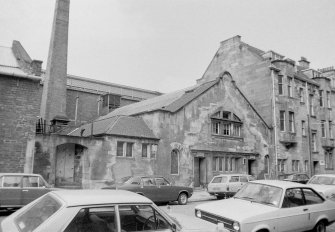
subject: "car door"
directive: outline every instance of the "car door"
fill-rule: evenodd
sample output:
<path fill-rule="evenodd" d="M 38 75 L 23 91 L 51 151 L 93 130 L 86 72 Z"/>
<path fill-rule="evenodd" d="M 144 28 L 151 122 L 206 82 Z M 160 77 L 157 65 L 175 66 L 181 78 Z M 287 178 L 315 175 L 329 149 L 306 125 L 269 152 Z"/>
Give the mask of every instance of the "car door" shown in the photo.
<path fill-rule="evenodd" d="M 307 211 L 309 215 L 309 222 L 308 220 L 309 229 L 311 229 L 315 226 L 320 215 L 320 214 L 324 214 L 324 211 L 326 207 L 324 206 L 325 202 L 320 195 L 313 190 L 309 188 L 303 188 L 303 191 L 305 199 Z"/>
<path fill-rule="evenodd" d="M 228 192 L 232 192 L 235 193 L 241 188 L 241 184 L 240 179 L 238 175 L 234 176 L 236 175 L 234 175 L 230 177 L 229 184 L 229 188 Z"/>
<path fill-rule="evenodd" d="M 179 192 L 179 188 L 176 187 L 178 186 L 171 186 L 171 185 L 165 178 L 161 177 L 156 177 L 155 179 L 155 183 L 158 189 L 157 190 L 157 198 L 158 198 L 160 202 L 167 202 L 176 200 L 178 197 Z"/>
<path fill-rule="evenodd" d="M 144 195 L 145 196 L 152 200 L 152 201 L 157 202 L 159 201 L 159 191 L 158 187 L 153 183 L 155 183 L 153 178 L 149 177 L 142 177 L 141 180 L 141 191 Z"/>
<path fill-rule="evenodd" d="M 47 189 L 44 181 L 42 181 L 41 177 L 37 176 L 33 176 L 25 175 L 22 178 L 22 196 L 21 194 L 22 200 L 22 204 L 25 205 L 29 203 L 39 197 L 43 195 L 49 191 L 49 189 Z"/>
<path fill-rule="evenodd" d="M 6 176 L 2 176 L 2 185 L 0 189 L 0 206 L 2 207 L 6 206 L 7 207 L 19 207 L 22 205 L 21 198 L 22 189 L 21 188 L 21 182 L 22 176 L 20 175 L 4 175 Z"/>
<path fill-rule="evenodd" d="M 283 232 L 291 232 L 306 231 L 309 227 L 309 211 L 308 206 L 306 206 L 303 194 L 302 189 L 298 188 L 291 188 L 286 190 L 283 201 L 282 206 L 278 212 L 277 221 L 277 225 L 278 231 Z"/>

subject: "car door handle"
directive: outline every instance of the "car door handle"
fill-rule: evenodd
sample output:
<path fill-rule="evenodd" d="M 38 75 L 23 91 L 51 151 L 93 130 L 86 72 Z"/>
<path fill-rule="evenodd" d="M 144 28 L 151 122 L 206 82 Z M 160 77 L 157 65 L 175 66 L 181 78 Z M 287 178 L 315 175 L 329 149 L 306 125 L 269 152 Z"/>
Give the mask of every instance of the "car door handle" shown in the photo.
<path fill-rule="evenodd" d="M 308 211 L 308 209 L 306 208 L 304 209 L 302 210 L 304 211 Z"/>
<path fill-rule="evenodd" d="M 21 191 L 25 192 L 28 192 L 30 190 L 25 189 Z"/>

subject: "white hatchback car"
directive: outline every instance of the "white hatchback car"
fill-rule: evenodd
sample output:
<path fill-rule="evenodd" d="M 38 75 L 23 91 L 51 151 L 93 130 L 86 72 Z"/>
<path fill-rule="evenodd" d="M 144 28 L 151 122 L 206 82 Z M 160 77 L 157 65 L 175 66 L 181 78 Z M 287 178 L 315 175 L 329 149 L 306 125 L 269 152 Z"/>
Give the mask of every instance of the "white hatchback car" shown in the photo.
<path fill-rule="evenodd" d="M 228 231 L 239 232 L 267 232 L 271 231 L 282 232 L 291 232 L 308 231 L 313 229 L 313 231 L 322 232 L 326 231 L 326 227 L 335 221 L 335 202 L 327 200 L 312 188 L 302 184 L 292 182 L 275 180 L 261 180 L 250 182 L 246 184 L 237 192 L 233 198 L 202 204 L 195 207 L 195 215 L 199 218 L 209 221 L 216 224 L 223 224 Z"/>
<path fill-rule="evenodd" d="M 335 201 L 335 175 L 333 174 L 319 174 L 311 177 L 309 181 L 308 180 L 307 185 L 313 188 L 324 196 L 326 198 Z"/>
<path fill-rule="evenodd" d="M 214 176 L 210 182 L 207 187 L 207 190 L 210 195 L 214 195 L 219 199 L 230 197 L 234 195 L 243 185 L 250 181 L 254 180 L 256 179 L 252 176 L 247 174 L 219 174 L 221 175 Z"/>
<path fill-rule="evenodd" d="M 48 193 L 32 202 L 9 216 L 0 223 L 0 231 L 7 232 L 107 232 L 112 232 L 143 231 L 152 232 L 156 231 L 167 232 L 189 232 L 216 231 L 217 226 L 194 217 L 183 215 L 178 215 L 178 222 L 173 216 L 168 214 L 159 208 L 149 199 L 133 192 L 122 190 L 61 190 Z M 190 222 L 185 225 L 184 221 Z"/>

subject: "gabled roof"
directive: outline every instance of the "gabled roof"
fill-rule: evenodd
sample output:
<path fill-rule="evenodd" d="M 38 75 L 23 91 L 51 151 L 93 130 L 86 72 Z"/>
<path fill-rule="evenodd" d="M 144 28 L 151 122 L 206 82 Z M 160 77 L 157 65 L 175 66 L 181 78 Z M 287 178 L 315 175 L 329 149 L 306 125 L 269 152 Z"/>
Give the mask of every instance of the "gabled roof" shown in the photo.
<path fill-rule="evenodd" d="M 179 110 L 186 105 L 203 93 L 213 86 L 218 83 L 219 79 L 196 85 L 188 88 L 149 99 L 122 107 L 115 110 L 104 116 L 100 117 L 100 119 L 104 119 L 115 116 L 120 115 L 137 115 L 149 112 L 160 111 L 164 111 L 173 113 Z"/>
<path fill-rule="evenodd" d="M 97 120 L 92 123 L 85 124 L 71 132 L 67 135 L 74 136 L 80 136 L 87 137 L 93 135 L 93 136 L 102 135 L 111 135 L 128 137 L 132 137 L 152 139 L 158 139 L 149 128 L 146 124 L 143 119 L 138 117 L 118 116 L 114 116 L 106 118 Z M 93 133 L 91 132 L 93 127 Z"/>

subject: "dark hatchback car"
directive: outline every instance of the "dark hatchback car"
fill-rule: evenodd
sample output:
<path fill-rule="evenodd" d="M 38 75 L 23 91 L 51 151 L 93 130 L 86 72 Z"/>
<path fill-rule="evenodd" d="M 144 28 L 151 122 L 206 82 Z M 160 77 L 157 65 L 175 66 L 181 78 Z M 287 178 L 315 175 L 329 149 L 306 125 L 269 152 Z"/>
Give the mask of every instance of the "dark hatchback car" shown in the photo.
<path fill-rule="evenodd" d="M 6 210 L 11 209 L 15 209 L 20 208 L 48 192 L 53 190 L 43 178 L 43 177 L 37 174 L 17 173 L 0 173 L 0 209 L 4 209 Z"/>
<path fill-rule="evenodd" d="M 294 182 L 299 183 L 306 184 L 308 182 L 309 178 L 309 176 L 305 173 L 294 173 L 290 174 L 283 174 L 279 176 L 280 181 L 281 180 Z"/>
<path fill-rule="evenodd" d="M 115 184 L 111 186 L 102 188 L 105 189 L 118 189 L 131 191 L 147 197 L 156 203 L 166 203 L 176 201 L 178 201 L 178 204 L 184 205 L 187 204 L 188 200 L 193 194 L 193 188 L 189 187 L 172 185 L 170 182 L 163 177 L 159 176 L 135 176 L 128 178 L 124 178 L 127 179 L 124 183 Z"/>

